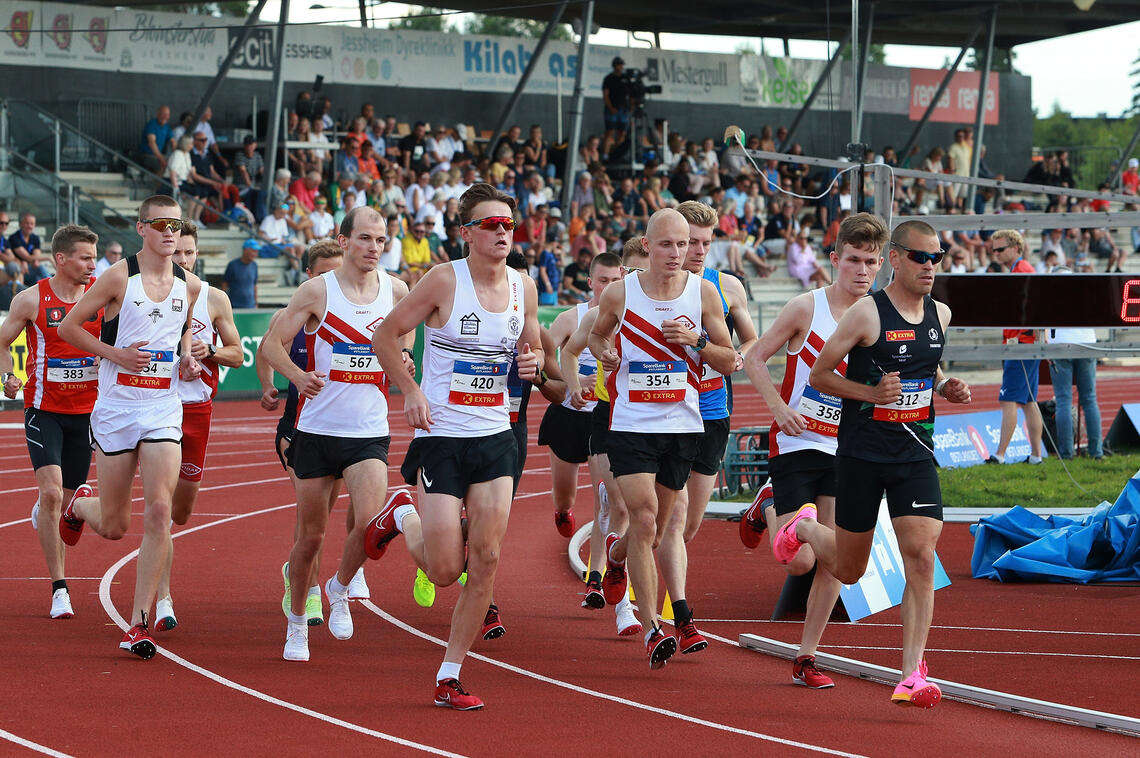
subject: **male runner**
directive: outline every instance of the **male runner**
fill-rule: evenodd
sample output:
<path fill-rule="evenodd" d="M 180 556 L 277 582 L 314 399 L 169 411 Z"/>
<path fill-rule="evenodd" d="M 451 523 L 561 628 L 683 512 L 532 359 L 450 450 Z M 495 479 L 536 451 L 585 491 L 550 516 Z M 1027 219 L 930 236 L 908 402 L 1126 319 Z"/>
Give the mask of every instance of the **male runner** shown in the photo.
<path fill-rule="evenodd" d="M 285 406 L 276 431 L 274 449 L 296 491 L 297 481 L 292 467 L 288 461 L 288 450 L 295 434 L 299 394 L 295 385 L 288 383 Z M 307 251 L 308 266 L 305 274 L 311 279 L 338 268 L 342 264 L 344 252 L 335 239 L 323 239 L 311 245 Z M 321 554 L 319 550 L 311 568 L 306 599 L 306 621 L 309 626 L 320 626 L 324 620 L 320 586 L 318 580 Z M 273 370 L 259 348 L 255 356 L 255 366 L 263 391 L 261 402 L 263 409 L 272 412 L 280 406 L 279 393 L 273 382 Z M 308 368 L 308 345 L 303 327 L 288 343 L 290 360 L 302 371 Z M 358 601 L 370 598 L 362 566 L 349 582 L 349 599 Z M 282 601 L 282 609 L 287 618 L 290 614 L 292 601 L 287 560 L 281 568 L 285 589 Z M 346 515 L 346 534 L 351 534 L 355 522 L 350 499 Z M 329 508 L 330 512 L 339 496 L 340 490 L 339 482 L 330 493 Z M 301 519 L 298 511 L 294 537 L 295 543 L 301 536 Z M 271 316 L 267 331 L 271 329 L 284 308 Z"/>
<path fill-rule="evenodd" d="M 895 275 L 886 288 L 857 302 L 844 314 L 810 370 L 808 382 L 821 393 L 843 398 L 837 445 L 835 529 L 819 522 L 814 504 L 804 504 L 773 538 L 773 551 L 779 561 L 789 564 L 804 543 L 810 544 L 820 565 L 843 584 L 855 583 L 864 575 L 872 544 L 874 529 L 884 491 L 903 560 L 906 582 L 901 609 L 903 622 L 902 679 L 890 698 L 897 704 L 931 708 L 941 700 L 941 688 L 928 680 L 924 651 L 933 613 L 933 580 L 936 544 L 942 527 L 942 508 L 939 481 L 933 455 L 934 392 L 954 403 L 970 403 L 970 389 L 962 379 L 943 377 L 939 364 L 951 315 L 949 307 L 930 298 L 937 266 L 944 255 L 933 227 L 918 220 L 900 223 L 891 236 L 889 259 Z M 846 356 L 846 378 L 836 372 Z"/>
<path fill-rule="evenodd" d="M 653 552 L 666 533 L 677 491 L 684 488 L 704 429 L 699 409 L 698 392 L 701 360 L 724 374 L 733 371 L 737 357 L 726 327 L 718 293 L 712 284 L 682 269 L 690 232 L 684 217 L 673 209 L 662 209 L 651 216 L 643 243 L 649 254 L 649 270 L 625 277 L 622 288 L 610 287 L 602 296 L 588 346 L 607 372 L 611 410 L 607 449 L 610 465 L 629 511 L 630 525 L 624 537 L 607 536 L 607 569 L 628 560 L 628 572 L 637 595 L 651 669 L 662 668 L 678 647 L 673 635 L 665 636 L 657 623 L 657 577 Z"/>
<path fill-rule="evenodd" d="M 835 454 L 841 407 L 840 398 L 822 394 L 807 381 L 809 372 L 842 316 L 870 290 L 882 262 L 881 252 L 890 235 L 882 221 L 872 214 L 860 213 L 847 217 L 840 225 L 831 262 L 838 272 L 834 284 L 798 295 L 789 301 L 746 358 L 746 372 L 774 415 L 769 444 L 770 483 L 766 489 L 774 495 L 774 507 L 762 511 L 763 499 L 759 497 L 742 519 L 741 533 L 748 546 L 755 548 L 765 527 L 774 535 L 804 503 L 815 503 L 820 524 L 835 527 Z M 824 569 L 819 570 L 812 581 L 798 655 L 793 664 L 793 682 L 812 688 L 829 688 L 835 683 L 815 666 L 815 652 L 840 590 L 840 583 Z M 815 555 L 810 546 L 803 548 L 785 568 L 790 576 L 804 575 L 815 565 Z M 787 346 L 784 379 L 778 391 L 767 368 L 767 361 Z M 845 357 L 836 370 L 841 377 L 846 367 Z"/>
<path fill-rule="evenodd" d="M 172 500 L 181 460 L 182 410 L 174 375 L 177 370 L 182 380 L 193 380 L 199 375 L 199 366 L 191 351 L 192 309 L 202 287 L 199 279 L 171 262 L 182 230 L 181 211 L 175 199 L 159 194 L 142 201 L 136 228 L 142 239 L 142 250 L 110 267 L 72 308 L 59 327 L 58 335 L 85 353 L 100 356 L 98 397 L 91 413 L 91 438 L 95 441 L 99 497 L 92 497 L 91 487 L 81 484 L 59 520 L 60 536 L 67 545 L 77 544 L 86 521 L 100 537 L 119 540 L 130 526 L 132 490 L 136 468 L 141 471 L 145 506 L 130 627 L 119 647 L 148 660 L 156 651 L 147 620 L 169 547 Z M 105 312 L 100 337 L 93 336 L 84 325 L 101 311 Z"/>
<path fill-rule="evenodd" d="M 399 366 L 398 336 L 422 323 L 426 326 L 421 387 L 408 375 L 393 376 L 405 398 L 405 417 L 416 432 L 401 468 L 406 483 L 418 485 L 419 515 L 411 505 L 386 507 L 372 522 L 365 542 L 371 558 L 379 558 L 395 534 L 403 532 L 409 553 L 434 584 L 445 586 L 455 582 L 466 567 L 467 579 L 454 609 L 446 654 L 436 676 L 435 705 L 462 710 L 482 709 L 484 701 L 466 691 L 459 682 L 462 661 L 482 626 L 492 599 L 495 577 L 511 504 L 512 479 L 517 467 L 517 443 L 510 427 L 510 409 L 505 380 L 517 345 L 518 377 L 527 381 L 541 376 L 543 356 L 537 319 L 537 293 L 533 280 L 506 266 L 514 229 L 515 200 L 486 183 L 476 183 L 461 195 L 459 210 L 469 257 L 435 266 L 374 334 L 373 347 L 384 368 Z M 466 508 L 467 536 L 465 541 L 460 511 Z"/>
<path fill-rule="evenodd" d="M 596 510 L 590 536 L 590 568 L 582 608 L 601 609 L 609 602 L 614 605 L 618 636 L 629 636 L 642 632 L 626 589 L 624 566 L 619 566 L 603 575 L 599 569 L 605 565 L 605 538 L 609 533 L 624 534 L 628 526 L 628 515 L 620 490 L 614 483 L 606 447 L 610 408 L 605 371 L 595 362 L 591 379 L 593 386 L 581 387 L 583 373 L 579 365 L 579 356 L 587 350 L 588 340 L 598 313 L 597 306 L 588 309 L 578 322 L 577 327 L 560 350 L 559 359 L 567 384 L 567 394 L 572 407 L 583 408 L 592 400 L 594 406 L 591 412 L 589 446 L 590 461 L 601 471 L 602 480 L 595 485 Z M 640 236 L 626 242 L 617 272 L 619 279 L 629 270 L 641 270 L 647 267 L 648 258 L 642 245 Z M 601 286 L 602 291 L 615 281 L 603 267 L 591 278 L 595 283 L 606 280 Z"/>
<path fill-rule="evenodd" d="M 200 364 L 201 374 L 197 379 L 177 382 L 178 393 L 183 405 L 182 461 L 172 503 L 172 521 L 179 525 L 185 525 L 194 508 L 203 474 L 212 414 L 212 401 L 217 392 L 219 377 L 218 366 L 236 368 L 242 365 L 243 353 L 229 298 L 222 292 L 203 281 L 201 291 L 194 305 L 191 326 L 191 353 Z M 173 555 L 172 539 L 158 585 L 154 627 L 156 631 L 170 631 L 178 625 L 170 593 L 170 584 Z M 173 256 L 173 262 L 187 272 L 193 273 L 198 255 L 198 228 L 193 221 L 184 221 L 183 229 Z"/>
<path fill-rule="evenodd" d="M 673 516 L 667 527 L 668 536 L 662 539 L 660 555 L 662 573 L 671 598 L 678 647 L 683 654 L 695 653 L 707 647 L 707 641 L 695 627 L 692 611 L 686 599 L 686 583 L 688 560 L 686 544 L 694 539 L 700 527 L 721 466 L 730 430 L 730 415 L 732 408 L 731 373 L 721 374 L 702 360 L 699 390 L 699 402 L 704 430 L 686 487 L 678 493 Z M 689 240 L 683 268 L 711 282 L 716 289 L 724 323 L 730 336 L 737 331 L 741 342 L 733 370 L 743 368 L 743 357 L 758 338 L 749 313 L 745 290 L 740 279 L 704 266 L 719 219 L 715 209 L 698 201 L 686 201 L 677 208 L 688 224 Z"/>
<path fill-rule="evenodd" d="M 574 405 L 569 394 L 563 399 L 551 402 L 544 415 L 539 429 L 538 444 L 550 447 L 552 494 L 555 507 L 555 524 L 562 537 L 571 538 L 575 530 L 575 521 L 571 509 L 577 493 L 578 472 L 581 463 L 588 463 L 594 494 L 596 517 L 599 503 L 598 486 L 605 476 L 599 458 L 588 455 L 592 411 L 596 403 L 592 388 L 595 380 L 597 361 L 586 348 L 578 359 L 579 384 L 584 383 L 588 390 L 581 407 Z M 597 306 L 599 296 L 606 285 L 621 278 L 621 259 L 613 253 L 601 253 L 592 260 L 587 281 L 592 295 L 590 300 L 559 313 L 551 325 L 550 333 L 556 348 L 563 348 L 587 311 Z M 596 569 L 601 563 L 590 563 Z M 601 593 L 594 595 L 601 600 Z M 597 551 L 600 560 L 600 546 Z M 590 605 L 599 608 L 603 605 Z"/>
<path fill-rule="evenodd" d="M 38 500 L 32 511 L 32 526 L 36 529 L 52 583 L 51 618 L 72 618 L 73 610 L 65 577 L 65 551 L 56 526 L 65 499 L 70 502 L 77 488 L 86 482 L 91 462 L 89 416 L 96 399 L 99 372 L 93 355 L 75 348 L 58 336 L 57 329 L 68 311 L 91 285 L 98 236 L 85 226 L 65 225 L 54 233 L 51 244 L 56 273 L 16 295 L 0 331 L 0 368 L 5 396 L 14 399 L 22 384 L 12 371 L 13 361 L 9 348 L 21 331 L 26 331 L 28 381 L 24 391 L 26 440 L 38 487 Z M 93 337 L 99 334 L 101 314 L 97 314 L 82 325 Z"/>
<path fill-rule="evenodd" d="M 337 240 L 345 254 L 341 267 L 302 284 L 261 342 L 268 363 L 297 387 L 300 395 L 296 432 L 288 453 L 297 481 L 297 506 L 302 528 L 290 555 L 288 570 L 291 588 L 291 605 L 283 658 L 292 661 L 309 660 L 306 598 L 312 567 L 323 543 L 329 514 L 328 506 L 337 479 L 343 477 L 353 502 L 354 530 L 347 536 L 337 573 L 326 582 L 325 590 L 330 606 L 328 628 L 336 639 L 349 639 L 353 633 L 347 586 L 365 559 L 363 537 L 367 524 L 380 510 L 387 494 L 389 444 L 386 389 L 389 376 L 380 368 L 370 348 L 371 335 L 408 291 L 405 284 L 377 268 L 386 240 L 386 222 L 370 207 L 353 208 L 342 222 Z M 298 368 L 290 359 L 283 345 L 304 327 L 309 350 L 307 371 Z M 408 373 L 406 353 L 398 353 L 396 365 L 401 373 Z M 411 501 L 403 490 L 392 498 Z"/>

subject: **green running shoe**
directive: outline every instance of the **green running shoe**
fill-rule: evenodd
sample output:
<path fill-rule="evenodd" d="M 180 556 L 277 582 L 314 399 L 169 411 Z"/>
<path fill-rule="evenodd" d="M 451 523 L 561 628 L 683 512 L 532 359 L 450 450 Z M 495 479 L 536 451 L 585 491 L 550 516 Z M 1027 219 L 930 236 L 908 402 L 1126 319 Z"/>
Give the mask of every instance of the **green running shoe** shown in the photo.
<path fill-rule="evenodd" d="M 418 605 L 425 608 L 429 608 L 433 606 L 436 595 L 436 587 L 421 569 L 417 568 L 416 574 L 413 586 L 413 596 Z"/>
<path fill-rule="evenodd" d="M 285 562 L 282 567 L 282 575 L 284 582 L 284 593 L 282 601 L 282 608 L 284 613 L 287 618 L 290 616 L 291 610 L 290 583 L 288 569 L 289 563 Z"/>
<path fill-rule="evenodd" d="M 319 592 L 310 592 L 307 596 L 305 606 L 307 622 L 308 626 L 318 626 L 324 623 L 322 598 Z"/>

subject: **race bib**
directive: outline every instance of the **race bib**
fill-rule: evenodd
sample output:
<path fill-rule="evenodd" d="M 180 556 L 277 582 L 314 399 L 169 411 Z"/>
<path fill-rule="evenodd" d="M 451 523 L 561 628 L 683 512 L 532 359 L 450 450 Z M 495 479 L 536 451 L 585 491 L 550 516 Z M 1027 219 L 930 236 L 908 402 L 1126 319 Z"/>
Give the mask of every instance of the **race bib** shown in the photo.
<path fill-rule="evenodd" d="M 797 411 L 807 420 L 807 430 L 829 437 L 836 437 L 841 416 L 842 402 L 840 398 L 826 394 L 820 392 L 810 385 L 805 385 L 803 393 Z"/>
<path fill-rule="evenodd" d="M 702 363 L 702 372 L 699 387 L 699 392 L 703 394 L 718 390 L 724 388 L 724 379 L 722 374 L 712 369 L 710 365 L 706 363 Z"/>
<path fill-rule="evenodd" d="M 371 384 L 383 386 L 386 377 L 370 344 L 337 343 L 333 346 L 328 380 L 352 384 Z"/>
<path fill-rule="evenodd" d="M 679 361 L 655 362 L 632 361 L 629 365 L 628 383 L 629 387 L 629 401 L 634 402 L 684 402 L 687 386 L 687 372 L 686 363 Z"/>
<path fill-rule="evenodd" d="M 578 373 L 582 399 L 588 402 L 592 402 L 597 400 L 596 387 L 597 375 L 596 366 L 583 364 L 579 363 Z"/>
<path fill-rule="evenodd" d="M 933 391 L 933 378 L 925 379 L 907 379 L 901 381 L 901 396 L 897 402 L 875 406 L 871 417 L 875 420 L 898 423 L 921 421 L 929 418 Z"/>
<path fill-rule="evenodd" d="M 174 351 L 158 351 L 142 350 L 151 355 L 150 362 L 142 370 L 137 372 L 120 366 L 116 383 L 126 386 L 154 390 L 170 388 L 175 362 Z"/>
<path fill-rule="evenodd" d="M 94 357 L 64 359 L 58 358 L 47 358 L 46 382 L 62 385 L 59 389 L 88 389 L 98 381 L 98 370 Z"/>
<path fill-rule="evenodd" d="M 455 361 L 450 384 L 449 403 L 455 405 L 487 407 L 502 406 L 505 399 L 507 374 L 510 366 L 506 363 Z"/>

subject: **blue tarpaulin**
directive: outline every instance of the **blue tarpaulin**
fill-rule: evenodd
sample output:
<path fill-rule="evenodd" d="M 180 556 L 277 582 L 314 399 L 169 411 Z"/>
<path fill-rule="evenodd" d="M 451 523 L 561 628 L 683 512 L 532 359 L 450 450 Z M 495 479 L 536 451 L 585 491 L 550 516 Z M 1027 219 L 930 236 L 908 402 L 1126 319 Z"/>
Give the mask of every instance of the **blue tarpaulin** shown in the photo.
<path fill-rule="evenodd" d="M 1127 581 L 1140 581 L 1140 471 L 1126 483 L 1115 504 L 1104 502 L 1081 521 L 1059 516 L 1041 517 L 1018 505 L 1003 514 L 983 518 L 971 528 L 975 541 L 971 565 L 973 576 L 1001 581 L 1040 581 L 1081 583 Z"/>

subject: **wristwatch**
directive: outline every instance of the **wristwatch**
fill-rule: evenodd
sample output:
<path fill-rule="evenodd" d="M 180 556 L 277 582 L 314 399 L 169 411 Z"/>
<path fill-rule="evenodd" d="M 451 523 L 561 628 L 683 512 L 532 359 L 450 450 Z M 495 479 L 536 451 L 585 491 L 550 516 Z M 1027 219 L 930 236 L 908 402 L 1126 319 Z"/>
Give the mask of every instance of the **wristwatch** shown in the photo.
<path fill-rule="evenodd" d="M 708 343 L 707 339 L 704 335 L 700 335 L 697 340 L 694 349 L 698 352 L 702 351 L 706 347 Z"/>
<path fill-rule="evenodd" d="M 207 349 L 210 357 L 214 357 L 217 351 L 216 345 L 212 343 L 207 345 Z"/>
<path fill-rule="evenodd" d="M 414 359 L 414 351 L 411 349 L 407 348 L 403 348 L 401 351 L 402 353 L 406 353 L 409 357 Z"/>
<path fill-rule="evenodd" d="M 0 377 L 0 384 L 6 384 L 9 379 L 17 376 L 12 372 L 4 372 Z"/>

